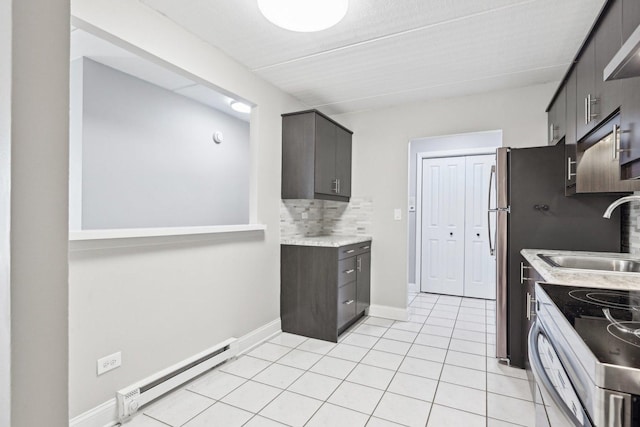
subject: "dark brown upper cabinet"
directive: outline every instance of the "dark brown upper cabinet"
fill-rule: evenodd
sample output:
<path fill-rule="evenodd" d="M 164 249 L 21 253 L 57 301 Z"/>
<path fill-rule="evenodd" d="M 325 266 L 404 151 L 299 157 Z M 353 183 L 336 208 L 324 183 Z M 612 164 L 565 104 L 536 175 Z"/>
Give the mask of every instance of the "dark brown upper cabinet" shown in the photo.
<path fill-rule="evenodd" d="M 622 86 L 622 96 L 619 157 L 622 168 L 622 178 L 627 179 L 640 177 L 640 77 L 619 80 Z M 622 0 L 622 32 L 623 42 L 627 40 L 629 37 L 640 24 L 640 1 L 636 0 Z"/>
<path fill-rule="evenodd" d="M 308 110 L 283 115 L 282 132 L 282 187 L 281 198 L 286 199 L 320 199 L 342 201 L 348 202 L 351 194 L 351 168 L 352 132 L 338 123 L 316 110 Z"/>
<path fill-rule="evenodd" d="M 597 122 L 601 123 L 608 120 L 620 107 L 622 100 L 622 86 L 620 81 L 604 81 L 603 76 L 605 68 L 613 58 L 622 45 L 622 1 L 618 0 L 613 2 L 610 8 L 606 10 L 601 22 L 597 28 L 594 38 L 595 48 L 595 65 L 596 69 L 595 90 L 595 96 L 597 100 L 598 110 Z"/>
<path fill-rule="evenodd" d="M 640 77 L 604 81 L 604 70 L 621 48 L 626 40 L 640 24 L 640 0 L 608 0 L 605 4 L 548 107 L 548 143 L 555 144 L 562 140 L 564 130 L 566 166 L 565 184 L 566 194 L 597 192 L 622 192 L 629 191 L 637 186 L 622 181 L 640 177 Z M 561 111 L 563 103 L 567 106 L 563 115 Z M 564 116 L 564 129 L 561 123 Z M 612 134 L 609 139 L 603 137 Z"/>
<path fill-rule="evenodd" d="M 640 2 L 637 0 L 622 0 L 622 38 L 625 42 L 633 32 L 640 24 Z"/>
<path fill-rule="evenodd" d="M 604 69 L 622 45 L 622 0 L 612 0 L 607 5 L 599 19 L 598 24 L 588 39 L 575 67 L 577 79 L 577 140 L 581 139 L 604 122 L 617 111 L 621 104 L 621 83 L 617 81 L 603 82 Z"/>
<path fill-rule="evenodd" d="M 548 113 L 548 145 L 554 145 L 564 138 L 566 133 L 566 127 L 567 119 L 566 121 L 567 103 L 567 93 L 566 88 L 563 88 L 554 101 Z"/>
<path fill-rule="evenodd" d="M 595 82 L 596 78 L 595 57 L 595 44 L 592 38 L 587 44 L 575 67 L 576 73 L 577 94 L 576 107 L 578 112 L 577 117 L 577 139 L 580 140 L 592 130 L 596 125 L 599 114 L 599 108 L 598 101 L 595 95 Z"/>

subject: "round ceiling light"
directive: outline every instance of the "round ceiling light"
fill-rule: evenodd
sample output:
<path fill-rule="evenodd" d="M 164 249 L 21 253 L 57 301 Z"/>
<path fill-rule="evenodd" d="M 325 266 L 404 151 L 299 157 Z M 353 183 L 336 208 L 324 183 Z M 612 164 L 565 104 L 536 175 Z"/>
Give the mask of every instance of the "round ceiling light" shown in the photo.
<path fill-rule="evenodd" d="M 250 113 L 251 111 L 251 106 L 239 101 L 233 101 L 229 104 L 234 111 L 242 113 Z"/>
<path fill-rule="evenodd" d="M 333 26 L 342 20 L 346 14 L 348 7 L 348 0 L 257 0 L 258 6 L 263 15 L 270 21 L 276 25 L 285 29 L 298 32 L 311 32 L 320 31 Z"/>

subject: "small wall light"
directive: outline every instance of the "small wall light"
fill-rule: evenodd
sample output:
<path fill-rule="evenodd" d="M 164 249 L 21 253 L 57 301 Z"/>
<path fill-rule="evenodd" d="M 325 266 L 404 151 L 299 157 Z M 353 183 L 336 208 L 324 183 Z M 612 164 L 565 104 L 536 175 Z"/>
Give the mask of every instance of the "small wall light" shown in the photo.
<path fill-rule="evenodd" d="M 236 101 L 232 101 L 230 104 L 231 108 L 235 111 L 242 113 L 250 113 L 251 111 L 251 106 L 248 105 L 242 102 Z"/>

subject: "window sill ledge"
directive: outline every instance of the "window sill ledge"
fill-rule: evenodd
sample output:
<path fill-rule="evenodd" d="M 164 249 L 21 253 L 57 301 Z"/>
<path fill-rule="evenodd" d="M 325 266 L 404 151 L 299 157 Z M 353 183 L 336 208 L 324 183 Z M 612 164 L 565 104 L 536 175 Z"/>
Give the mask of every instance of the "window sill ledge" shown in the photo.
<path fill-rule="evenodd" d="M 79 252 L 97 250 L 120 249 L 139 247 L 144 247 L 184 245 L 216 244 L 229 242 L 252 241 L 263 240 L 267 226 L 263 224 L 244 224 L 242 225 L 232 225 L 189 227 L 148 228 L 130 229 L 94 230 L 73 231 L 69 233 L 70 252 Z"/>
<path fill-rule="evenodd" d="M 89 241 L 119 239 L 144 238 L 199 235 L 246 232 L 265 231 L 267 226 L 263 224 L 244 224 L 242 225 L 230 225 L 212 226 L 190 227 L 147 228 L 95 230 L 69 231 L 69 239 L 71 242 L 78 241 Z"/>

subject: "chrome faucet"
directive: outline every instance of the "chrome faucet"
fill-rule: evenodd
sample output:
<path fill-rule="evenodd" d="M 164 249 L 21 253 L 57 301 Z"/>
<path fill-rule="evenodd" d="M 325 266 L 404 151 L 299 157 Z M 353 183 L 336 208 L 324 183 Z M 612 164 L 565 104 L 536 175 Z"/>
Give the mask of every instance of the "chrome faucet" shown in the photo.
<path fill-rule="evenodd" d="M 611 215 L 615 208 L 616 208 L 622 204 L 629 202 L 636 201 L 640 201 L 640 195 L 631 195 L 629 196 L 623 197 L 617 200 L 610 204 L 603 215 L 604 218 L 610 218 Z"/>

